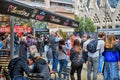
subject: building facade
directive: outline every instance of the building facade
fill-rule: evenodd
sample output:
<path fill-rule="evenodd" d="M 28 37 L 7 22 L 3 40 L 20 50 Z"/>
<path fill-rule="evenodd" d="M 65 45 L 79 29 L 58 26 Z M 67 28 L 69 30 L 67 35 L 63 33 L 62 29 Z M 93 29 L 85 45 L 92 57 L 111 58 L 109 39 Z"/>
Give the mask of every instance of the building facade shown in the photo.
<path fill-rule="evenodd" d="M 75 13 L 80 17 L 84 17 L 86 16 L 92 19 L 94 23 L 98 30 L 99 29 L 109 29 L 116 28 L 120 28 L 120 3 L 119 5 L 120 1 L 120 0 L 80 0 L 76 3 L 80 3 L 76 6 L 78 6 L 75 11 L 76 11 Z"/>

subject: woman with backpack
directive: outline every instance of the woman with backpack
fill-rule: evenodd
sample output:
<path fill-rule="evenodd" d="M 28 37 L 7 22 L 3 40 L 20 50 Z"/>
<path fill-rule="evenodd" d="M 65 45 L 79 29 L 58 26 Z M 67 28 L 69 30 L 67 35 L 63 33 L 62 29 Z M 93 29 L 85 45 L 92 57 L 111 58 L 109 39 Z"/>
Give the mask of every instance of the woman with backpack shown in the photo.
<path fill-rule="evenodd" d="M 70 76 L 71 74 L 71 80 L 75 80 L 74 75 L 75 71 L 77 71 L 77 80 L 81 80 L 81 73 L 83 65 L 83 61 L 84 63 L 82 55 L 82 50 L 80 46 L 80 43 L 78 39 L 77 39 L 75 40 L 74 41 L 73 47 L 70 51 L 71 55 L 70 54 L 71 66 L 71 71 Z"/>
<path fill-rule="evenodd" d="M 105 44 L 105 50 L 103 54 L 105 59 L 104 70 L 104 80 L 119 80 L 118 77 L 119 72 L 118 74 L 119 71 L 118 68 L 120 64 L 120 52 L 119 54 L 120 50 L 120 46 L 116 40 L 116 38 L 114 34 L 110 34 L 107 39 L 107 40 Z"/>

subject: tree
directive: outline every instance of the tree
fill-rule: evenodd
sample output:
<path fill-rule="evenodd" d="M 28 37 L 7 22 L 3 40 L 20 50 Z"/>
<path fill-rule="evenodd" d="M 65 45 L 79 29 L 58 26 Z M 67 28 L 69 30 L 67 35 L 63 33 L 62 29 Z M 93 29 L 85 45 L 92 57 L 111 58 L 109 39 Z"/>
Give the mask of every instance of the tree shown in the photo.
<path fill-rule="evenodd" d="M 79 17 L 75 15 L 75 19 L 80 22 L 79 25 L 79 27 L 74 30 L 77 32 L 95 32 L 96 28 L 93 22 L 90 18 L 86 17 L 83 17 L 79 18 Z"/>
<path fill-rule="evenodd" d="M 66 32 L 64 32 L 60 29 L 58 29 L 58 33 L 60 37 L 61 36 L 64 40 L 67 40 L 68 36 Z"/>

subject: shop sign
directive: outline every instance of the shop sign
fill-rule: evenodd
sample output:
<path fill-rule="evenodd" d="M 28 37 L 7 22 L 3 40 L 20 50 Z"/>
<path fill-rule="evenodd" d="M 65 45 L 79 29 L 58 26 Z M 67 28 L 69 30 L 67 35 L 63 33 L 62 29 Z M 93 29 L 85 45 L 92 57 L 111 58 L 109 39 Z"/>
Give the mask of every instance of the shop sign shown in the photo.
<path fill-rule="evenodd" d="M 50 20 L 57 23 L 60 23 L 60 21 L 59 17 L 52 16 L 51 15 Z"/>
<path fill-rule="evenodd" d="M 1 27 L 0 25 L 0 33 L 9 32 L 10 32 L 10 27 Z"/>
<path fill-rule="evenodd" d="M 18 7 L 13 5 L 9 5 L 7 12 L 8 10 L 8 12 L 20 15 L 22 15 L 27 17 L 31 14 L 25 10 L 27 9 L 20 9 L 22 10 L 18 9 Z"/>
<path fill-rule="evenodd" d="M 25 28 L 22 26 L 15 26 L 14 28 L 14 32 L 20 33 L 25 32 L 31 32 L 32 31 L 32 27 L 29 27 Z M 0 26 L 0 33 L 10 32 L 10 27 L 4 27 Z"/>

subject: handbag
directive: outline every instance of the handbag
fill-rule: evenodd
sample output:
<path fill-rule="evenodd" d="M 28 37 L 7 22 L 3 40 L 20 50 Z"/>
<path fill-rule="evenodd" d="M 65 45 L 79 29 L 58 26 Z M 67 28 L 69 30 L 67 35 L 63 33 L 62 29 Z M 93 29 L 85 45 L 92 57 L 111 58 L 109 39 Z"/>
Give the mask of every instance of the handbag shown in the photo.
<path fill-rule="evenodd" d="M 74 67 L 79 67 L 80 66 L 83 65 L 84 62 L 84 60 L 83 60 L 82 55 L 81 58 L 78 57 L 78 55 L 76 56 L 74 55 L 74 59 L 72 60 L 72 66 L 74 66 Z M 77 54 L 77 53 L 76 53 Z"/>
<path fill-rule="evenodd" d="M 69 57 L 63 49 L 62 48 L 62 52 L 66 55 L 66 61 L 69 61 Z"/>
<path fill-rule="evenodd" d="M 73 60 L 72 63 L 73 66 L 78 67 L 82 65 L 83 65 L 84 62 L 83 59 L 79 59 L 81 60 Z"/>

